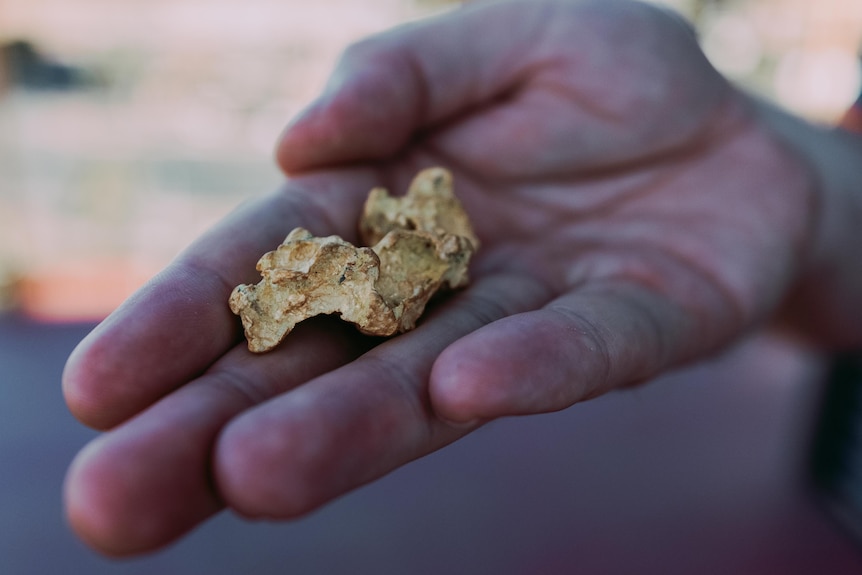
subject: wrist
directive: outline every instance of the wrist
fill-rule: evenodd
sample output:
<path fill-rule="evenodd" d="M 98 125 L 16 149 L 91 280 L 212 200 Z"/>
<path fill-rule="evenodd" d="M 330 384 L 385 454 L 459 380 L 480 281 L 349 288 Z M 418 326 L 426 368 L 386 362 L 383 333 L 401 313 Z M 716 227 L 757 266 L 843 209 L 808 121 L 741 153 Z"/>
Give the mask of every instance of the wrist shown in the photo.
<path fill-rule="evenodd" d="M 862 136 L 841 128 L 814 125 L 763 102 L 754 102 L 756 114 L 763 127 L 773 135 L 779 143 L 796 155 L 799 162 L 810 174 L 814 202 L 810 209 L 815 211 L 807 253 L 803 254 L 799 277 L 781 311 L 781 320 L 791 320 L 793 326 L 822 345 L 831 348 L 862 348 L 862 258 L 858 252 L 862 242 Z"/>

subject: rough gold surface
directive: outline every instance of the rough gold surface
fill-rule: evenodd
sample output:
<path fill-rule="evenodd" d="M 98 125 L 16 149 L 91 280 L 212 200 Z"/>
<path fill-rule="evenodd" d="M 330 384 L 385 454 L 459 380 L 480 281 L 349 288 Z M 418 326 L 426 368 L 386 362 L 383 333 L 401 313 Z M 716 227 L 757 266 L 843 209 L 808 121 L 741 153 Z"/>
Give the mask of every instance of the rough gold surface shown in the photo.
<path fill-rule="evenodd" d="M 375 188 L 370 193 L 359 224 L 361 240 L 373 247 L 357 247 L 337 236 L 315 237 L 303 228 L 295 228 L 277 249 L 263 255 L 256 266 L 263 279 L 256 285 L 239 285 L 232 292 L 229 302 L 231 310 L 241 317 L 250 351 L 259 352 L 271 350 L 302 320 L 321 314 L 338 314 L 344 320 L 355 324 L 360 331 L 370 335 L 387 336 L 413 329 L 431 297 L 439 290 L 457 288 L 468 284 L 468 265 L 478 243 L 467 216 L 453 192 L 451 174 L 441 167 L 420 171 L 403 198 L 391 197 L 384 188 Z"/>
<path fill-rule="evenodd" d="M 467 238 L 476 249 L 479 243 L 473 231 L 467 215 L 453 192 L 452 177 L 448 170 L 441 168 L 431 168 L 420 172 L 411 184 L 406 195 L 402 197 L 391 197 L 385 188 L 373 188 L 369 194 L 359 226 L 361 241 L 366 245 L 372 245 L 381 240 L 387 232 L 397 229 L 422 231 L 439 236 L 450 234 Z"/>

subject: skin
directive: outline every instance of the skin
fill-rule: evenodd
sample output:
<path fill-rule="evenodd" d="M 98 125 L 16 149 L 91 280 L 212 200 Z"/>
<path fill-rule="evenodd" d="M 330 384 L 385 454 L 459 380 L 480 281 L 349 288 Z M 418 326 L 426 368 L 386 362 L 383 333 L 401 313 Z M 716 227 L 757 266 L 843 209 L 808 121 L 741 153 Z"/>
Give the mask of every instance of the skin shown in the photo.
<path fill-rule="evenodd" d="M 114 313 L 79 345 L 68 362 L 62 384 L 70 410 L 85 424 L 107 431 L 80 452 L 66 476 L 65 497 L 70 524 L 87 543 L 109 555 L 134 555 L 167 545 L 225 506 L 248 517 L 291 519 L 459 438 L 495 417 L 551 411 L 652 377 L 666 369 L 707 355 L 771 321 L 801 330 L 823 299 L 855 291 L 860 266 L 839 249 L 859 225 L 857 170 L 841 160 L 859 153 L 859 141 L 805 125 L 745 97 L 708 65 L 687 25 L 667 11 L 628 2 L 517 1 L 474 5 L 360 42 L 347 50 L 321 97 L 287 127 L 277 149 L 278 162 L 290 176 L 282 189 L 236 210 Z M 366 338 L 329 317 L 303 323 L 274 353 L 250 355 L 226 303 L 233 285 L 257 281 L 254 263 L 296 226 L 353 240 L 361 203 L 374 184 L 401 191 L 419 168 L 442 164 L 454 172 L 456 192 L 470 214 L 483 246 L 473 265 L 471 286 L 436 305 L 414 331 L 388 340 Z M 855 323 L 848 328 L 807 333 L 855 347 L 862 341 Z M 826 269 L 832 276 L 827 286 L 810 279 Z"/>

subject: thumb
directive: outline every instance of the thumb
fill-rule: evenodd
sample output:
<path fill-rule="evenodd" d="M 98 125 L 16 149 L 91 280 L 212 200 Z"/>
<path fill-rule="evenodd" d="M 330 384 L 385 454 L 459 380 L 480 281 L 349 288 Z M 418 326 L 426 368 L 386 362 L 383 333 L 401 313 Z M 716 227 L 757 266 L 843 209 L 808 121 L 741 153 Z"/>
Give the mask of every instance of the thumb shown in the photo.
<path fill-rule="evenodd" d="M 422 122 L 423 91 L 419 74 L 414 71 L 406 53 L 399 50 L 390 50 L 377 44 L 377 40 L 367 40 L 368 44 L 352 46 L 342 57 L 323 94 L 295 118 L 282 133 L 276 149 L 276 158 L 280 167 L 287 173 L 291 174 L 329 165 L 387 157 L 398 151 L 409 139 L 415 127 Z"/>
<path fill-rule="evenodd" d="M 276 152 L 278 163 L 286 173 L 295 173 L 329 165 L 387 158 L 396 154 L 418 133 L 439 124 L 461 112 L 497 97 L 512 88 L 526 69 L 528 56 L 514 47 L 526 45 L 542 24 L 541 17 L 531 19 L 515 13 L 516 4 L 468 6 L 443 15 L 400 27 L 356 43 L 345 51 L 321 96 L 288 125 L 280 137 Z M 479 34 L 481 30 L 512 30 L 506 34 L 493 33 Z"/>
<path fill-rule="evenodd" d="M 277 161 L 288 174 L 332 165 L 391 158 L 419 137 L 430 143 L 431 148 L 462 160 L 478 170 L 492 168 L 518 177 L 615 167 L 688 147 L 696 138 L 711 138 L 728 127 L 734 90 L 709 64 L 687 26 L 664 10 L 636 2 L 559 2 L 534 0 L 471 4 L 438 17 L 403 26 L 355 44 L 345 52 L 323 94 L 285 130 L 277 147 Z"/>

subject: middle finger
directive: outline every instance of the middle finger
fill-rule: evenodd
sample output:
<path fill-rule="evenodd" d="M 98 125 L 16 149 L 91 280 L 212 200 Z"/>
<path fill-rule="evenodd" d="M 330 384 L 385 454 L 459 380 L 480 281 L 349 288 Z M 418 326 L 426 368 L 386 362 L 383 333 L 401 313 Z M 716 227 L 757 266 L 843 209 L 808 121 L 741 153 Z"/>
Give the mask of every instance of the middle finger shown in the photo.
<path fill-rule="evenodd" d="M 449 344 L 482 326 L 506 316 L 539 307 L 549 299 L 548 289 L 531 277 L 502 274 L 485 277 L 432 313 L 418 329 L 379 345 L 355 361 L 247 411 L 229 423 L 218 440 L 214 455 L 214 473 L 219 489 L 229 506 L 248 516 L 286 518 L 298 516 L 351 489 L 382 476 L 397 467 L 441 447 L 466 434 L 471 426 L 452 426 L 437 418 L 431 407 L 428 392 L 428 381 L 434 361 Z"/>

